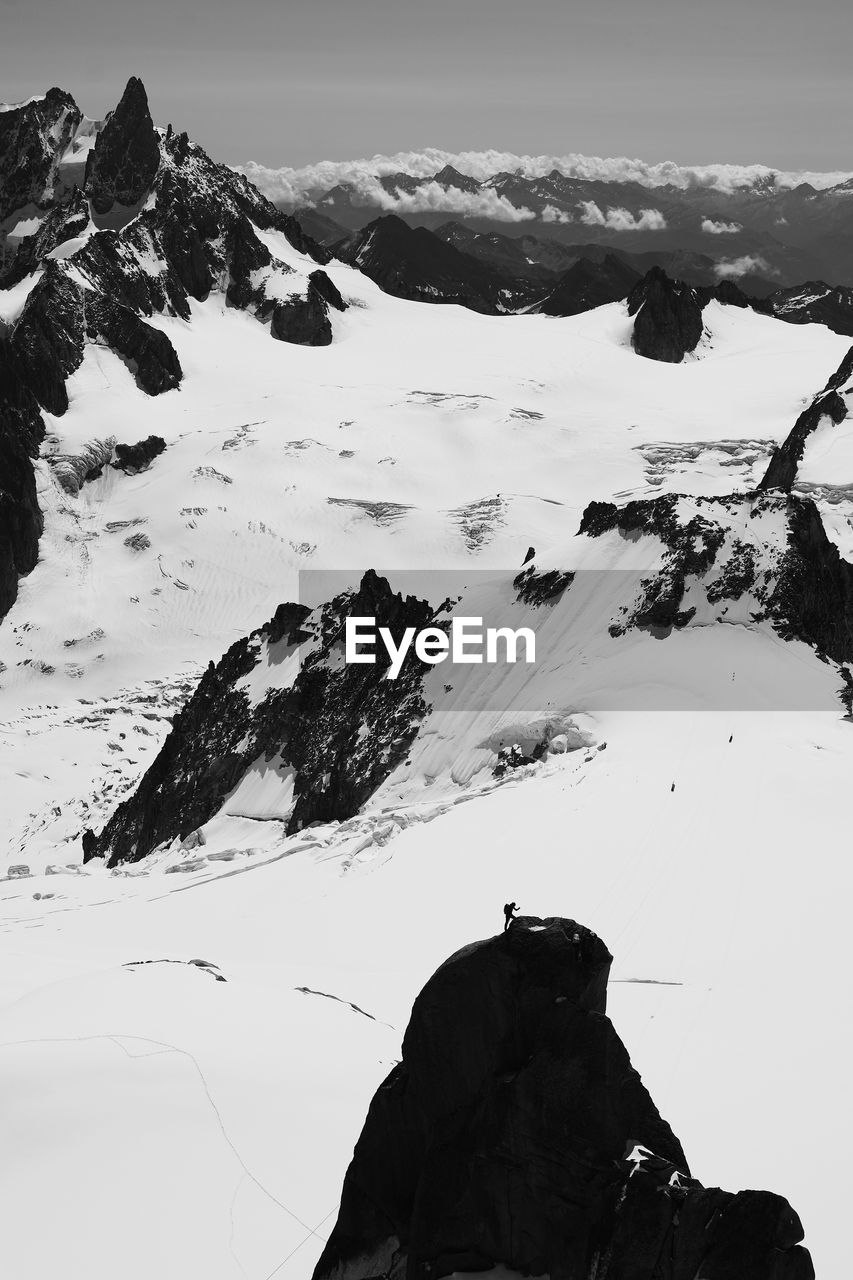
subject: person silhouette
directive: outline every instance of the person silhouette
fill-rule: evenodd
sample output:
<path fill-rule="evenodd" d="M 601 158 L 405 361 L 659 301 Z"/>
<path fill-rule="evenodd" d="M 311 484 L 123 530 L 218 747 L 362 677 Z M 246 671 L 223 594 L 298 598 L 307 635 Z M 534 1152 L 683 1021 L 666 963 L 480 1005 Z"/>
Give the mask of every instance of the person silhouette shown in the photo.
<path fill-rule="evenodd" d="M 514 902 L 505 904 L 504 909 L 505 918 L 504 931 L 507 931 L 515 917 L 514 914 L 517 910 L 517 904 Z"/>

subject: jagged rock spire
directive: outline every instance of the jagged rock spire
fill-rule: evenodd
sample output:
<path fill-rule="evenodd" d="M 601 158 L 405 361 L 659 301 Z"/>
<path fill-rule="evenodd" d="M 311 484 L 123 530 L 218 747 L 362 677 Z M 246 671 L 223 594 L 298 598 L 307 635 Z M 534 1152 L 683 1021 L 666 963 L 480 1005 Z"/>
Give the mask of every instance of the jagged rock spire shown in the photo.
<path fill-rule="evenodd" d="M 86 167 L 85 187 L 97 214 L 110 212 L 115 202 L 126 207 L 137 203 L 153 183 L 160 161 L 159 139 L 150 114 L 146 92 L 141 80 L 132 75 L 115 110 L 110 114 L 97 138 Z"/>

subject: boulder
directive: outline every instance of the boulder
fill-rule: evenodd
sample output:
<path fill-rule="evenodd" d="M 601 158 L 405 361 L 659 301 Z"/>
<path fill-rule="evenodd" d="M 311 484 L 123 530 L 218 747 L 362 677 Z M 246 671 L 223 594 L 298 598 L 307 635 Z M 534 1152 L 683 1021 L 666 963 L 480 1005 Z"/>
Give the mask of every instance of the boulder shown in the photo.
<path fill-rule="evenodd" d="M 165 442 L 160 436 L 152 435 L 143 440 L 132 445 L 119 443 L 115 447 L 115 461 L 111 464 L 115 469 L 123 471 L 128 474 L 133 474 L 150 466 L 151 462 L 165 450 L 166 446 Z"/>
<path fill-rule="evenodd" d="M 322 346 L 331 344 L 333 335 L 326 302 L 318 290 L 310 286 L 306 298 L 295 297 L 277 304 L 272 312 L 271 333 L 275 339 L 301 345 Z"/>

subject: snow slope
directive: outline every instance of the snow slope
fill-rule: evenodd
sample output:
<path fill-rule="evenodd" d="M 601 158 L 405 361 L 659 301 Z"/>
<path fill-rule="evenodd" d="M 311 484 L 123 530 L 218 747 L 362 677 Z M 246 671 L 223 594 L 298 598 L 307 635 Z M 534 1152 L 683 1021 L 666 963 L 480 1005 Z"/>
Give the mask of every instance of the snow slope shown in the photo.
<path fill-rule="evenodd" d="M 849 1140 L 844 1015 L 851 996 L 846 934 L 850 865 L 838 855 L 841 808 L 849 766 L 849 726 L 833 714 L 604 714 L 596 725 L 607 751 L 564 757 L 477 798 L 388 815 L 310 831 L 284 846 L 274 824 L 244 822 L 243 839 L 224 850 L 210 837 L 203 869 L 170 875 L 155 864 L 140 875 L 42 876 L 5 885 L 0 1069 L 5 1095 L 15 1100 L 3 1177 L 4 1249 L 15 1277 L 109 1275 L 120 1256 L 124 1276 L 305 1276 L 322 1247 L 307 1226 L 323 1235 L 371 1092 L 388 1070 L 413 997 L 433 968 L 459 945 L 497 929 L 501 903 L 510 896 L 533 912 L 563 911 L 589 923 L 615 951 L 610 1011 L 652 1093 L 683 1140 L 693 1168 L 709 1185 L 771 1187 L 789 1197 L 803 1218 L 819 1276 L 842 1276 L 845 1252 L 844 1161 Z M 227 983 L 181 964 L 122 967 L 136 961 L 196 959 L 217 965 Z M 300 993 L 301 986 L 354 1003 L 377 1022 L 331 999 Z M 39 1230 L 47 1204 L 55 1205 L 50 1234 Z M 229 863 L 209 859 L 234 850 Z"/>
<path fill-rule="evenodd" d="M 194 306 L 191 323 L 163 316 L 152 321 L 169 334 L 186 374 L 181 388 L 153 400 L 138 390 L 123 363 L 107 349 L 89 345 L 81 368 L 69 380 L 70 410 L 51 420 L 38 489 L 46 524 L 40 563 L 26 580 L 0 634 L 0 712 L 13 775 L 23 775 L 7 809 L 13 857 L 31 833 L 30 812 L 42 823 L 57 804 L 78 831 L 80 795 L 117 767 L 138 775 L 135 754 L 92 728 L 87 699 L 155 700 L 297 595 L 300 568 L 457 567 L 471 562 L 504 569 L 519 565 L 529 547 L 566 541 L 589 499 L 623 499 L 672 489 L 705 494 L 749 487 L 764 471 L 767 455 L 845 352 L 846 341 L 818 326 L 793 326 L 715 303 L 705 311 L 709 335 L 700 357 L 675 367 L 637 358 L 629 347 L 630 322 L 620 304 L 572 318 L 478 316 L 457 307 L 432 308 L 390 298 L 350 267 L 329 265 L 329 275 L 354 306 L 335 320 L 335 343 L 322 350 L 270 342 L 255 319 L 225 306 L 221 294 Z M 71 496 L 56 481 L 71 459 L 111 438 L 131 444 L 155 432 L 169 447 L 150 469 L 131 478 L 112 469 Z M 279 233 L 261 233 L 268 246 L 301 278 L 317 265 L 297 253 Z M 81 743 L 74 777 L 42 743 L 70 732 Z M 30 737 L 39 763 L 34 769 L 19 745 Z M 147 735 L 130 736 L 145 755 Z"/>
<path fill-rule="evenodd" d="M 120 1264 L 124 1278 L 303 1277 L 314 1263 L 371 1093 L 393 1062 L 413 996 L 437 964 L 464 942 L 495 932 L 502 902 L 513 896 L 527 912 L 574 915 L 602 935 L 616 956 L 610 1011 L 640 1071 L 703 1181 L 779 1190 L 800 1211 L 821 1280 L 840 1276 L 847 1240 L 841 1199 L 850 1122 L 844 1099 L 850 976 L 844 915 L 851 885 L 842 849 L 851 745 L 832 673 L 801 647 L 746 628 L 723 641 L 759 690 L 753 710 L 631 710 L 639 674 L 666 689 L 702 663 L 703 634 L 643 641 L 641 662 L 614 663 L 606 688 L 588 683 L 574 699 L 584 746 L 496 784 L 483 764 L 483 720 L 438 720 L 405 788 L 393 777 L 362 816 L 284 839 L 278 779 L 270 802 L 261 768 L 234 810 L 210 824 L 203 847 L 161 851 L 128 870 L 79 869 L 81 829 L 102 820 L 139 777 L 203 666 L 298 593 L 301 568 L 518 569 L 529 545 L 567 547 L 586 504 L 676 490 L 703 496 L 747 489 L 849 345 L 820 326 L 794 326 L 713 303 L 699 357 L 675 367 L 637 358 L 621 304 L 569 319 L 488 316 L 390 299 L 352 269 L 330 264 L 328 272 L 352 308 L 334 319 L 335 343 L 319 350 L 269 341 L 258 321 L 210 297 L 185 321 L 160 317 L 186 371 L 182 388 L 151 401 L 109 350 L 91 346 L 69 384 L 70 412 L 50 421 L 38 482 L 46 521 L 41 558 L 0 631 L 0 750 L 8 871 L 23 863 L 34 874 L 0 880 L 0 1090 L 15 1103 L 4 1119 L 3 1256 L 14 1280 L 107 1280 Z M 109 469 L 74 495 L 61 486 L 62 464 L 98 440 L 138 441 L 156 432 L 168 449 L 136 477 Z M 806 711 L 776 711 L 778 682 L 801 666 L 815 689 Z M 262 238 L 300 276 L 314 268 L 278 235 Z M 832 504 L 834 537 L 849 537 L 849 500 Z M 511 723 L 511 687 L 489 732 Z"/>

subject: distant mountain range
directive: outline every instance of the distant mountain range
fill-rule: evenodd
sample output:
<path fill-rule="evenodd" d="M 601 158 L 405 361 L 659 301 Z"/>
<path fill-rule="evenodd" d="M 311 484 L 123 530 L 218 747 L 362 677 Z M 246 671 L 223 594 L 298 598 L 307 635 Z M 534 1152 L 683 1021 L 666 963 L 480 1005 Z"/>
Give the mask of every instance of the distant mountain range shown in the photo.
<path fill-rule="evenodd" d="M 548 242 L 550 256 L 559 257 L 559 246 L 579 244 L 617 245 L 628 252 L 654 254 L 656 265 L 666 265 L 661 257 L 676 254 L 705 260 L 703 266 L 719 278 L 763 278 L 777 288 L 823 278 L 835 284 L 853 284 L 853 175 L 785 174 L 758 166 L 742 169 L 726 166 L 685 169 L 623 161 L 595 161 L 573 156 L 570 173 L 556 166 L 542 173 L 527 159 L 515 169 L 484 174 L 489 155 L 465 157 L 477 176 L 446 162 L 430 174 L 403 168 L 390 173 L 384 160 L 319 165 L 307 170 L 269 170 L 253 164 L 243 170 L 281 209 L 295 213 L 327 244 L 347 231 L 359 230 L 381 213 L 393 213 L 411 224 L 435 230 L 451 222 L 473 233 Z M 422 168 L 421 155 L 410 161 Z"/>

